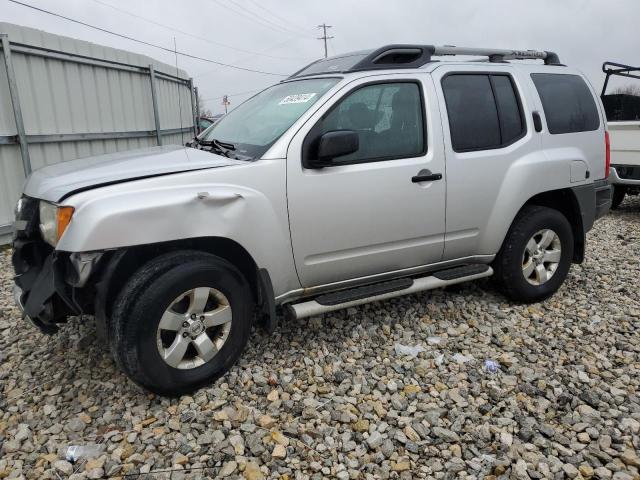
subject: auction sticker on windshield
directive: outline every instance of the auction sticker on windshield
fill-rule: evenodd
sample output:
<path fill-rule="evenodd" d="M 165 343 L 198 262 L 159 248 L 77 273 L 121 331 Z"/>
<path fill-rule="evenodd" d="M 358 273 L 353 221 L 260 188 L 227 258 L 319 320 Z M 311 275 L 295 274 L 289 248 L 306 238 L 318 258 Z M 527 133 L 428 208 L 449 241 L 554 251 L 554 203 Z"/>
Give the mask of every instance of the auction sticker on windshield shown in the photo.
<path fill-rule="evenodd" d="M 317 93 L 305 93 L 303 94 L 299 94 L 289 95 L 282 99 L 279 103 L 279 105 L 292 104 L 301 103 L 305 103 L 312 99 Z"/>

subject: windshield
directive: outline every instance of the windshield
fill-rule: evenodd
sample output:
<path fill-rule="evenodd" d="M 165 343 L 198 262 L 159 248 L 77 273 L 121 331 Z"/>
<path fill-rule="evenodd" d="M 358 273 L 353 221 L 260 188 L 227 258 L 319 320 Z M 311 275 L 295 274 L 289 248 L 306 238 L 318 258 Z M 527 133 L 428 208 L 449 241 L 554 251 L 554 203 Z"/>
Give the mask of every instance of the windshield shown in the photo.
<path fill-rule="evenodd" d="M 198 137 L 199 141 L 216 143 L 233 150 L 233 153 L 241 157 L 257 158 L 263 155 L 279 137 L 321 97 L 341 79 L 338 78 L 324 78 L 320 79 L 311 79 L 289 82 L 275 85 L 254 96 L 223 117 L 220 121 L 210 127 Z"/>

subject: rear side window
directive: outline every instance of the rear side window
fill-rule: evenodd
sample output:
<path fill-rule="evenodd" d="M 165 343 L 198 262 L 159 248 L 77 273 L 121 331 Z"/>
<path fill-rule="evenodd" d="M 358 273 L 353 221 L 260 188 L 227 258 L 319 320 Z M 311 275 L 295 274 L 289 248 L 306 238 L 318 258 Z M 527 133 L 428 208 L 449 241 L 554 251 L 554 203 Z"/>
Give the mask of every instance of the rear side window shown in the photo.
<path fill-rule="evenodd" d="M 502 74 L 451 74 L 441 80 L 448 114 L 453 149 L 457 152 L 499 148 L 509 145 L 524 135 L 525 125 L 519 100 L 510 76 Z"/>
<path fill-rule="evenodd" d="M 500 126 L 502 137 L 502 143 L 507 144 L 520 137 L 523 133 L 525 128 L 521 111 L 519 107 L 518 99 L 514 90 L 511 80 L 508 76 L 492 76 L 491 79 L 493 83 L 495 97 L 500 120 Z"/>
<path fill-rule="evenodd" d="M 562 134 L 598 130 L 600 123 L 597 107 L 592 94 L 585 82 L 580 76 L 568 74 L 545 74 L 538 73 L 530 74 L 539 94 L 543 107 L 550 134 Z"/>

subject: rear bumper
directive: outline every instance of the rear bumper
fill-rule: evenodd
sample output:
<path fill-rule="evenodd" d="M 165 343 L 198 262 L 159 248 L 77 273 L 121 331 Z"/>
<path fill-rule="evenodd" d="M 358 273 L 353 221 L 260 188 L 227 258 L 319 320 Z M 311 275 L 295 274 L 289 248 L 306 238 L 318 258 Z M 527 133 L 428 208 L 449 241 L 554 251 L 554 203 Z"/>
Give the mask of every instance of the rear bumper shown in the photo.
<path fill-rule="evenodd" d="M 610 167 L 609 174 L 609 182 L 611 185 L 632 186 L 640 187 L 640 167 L 636 166 L 627 167 L 625 166 L 615 165 Z"/>
<path fill-rule="evenodd" d="M 589 184 L 582 185 L 571 188 L 578 203 L 582 220 L 582 227 L 585 234 L 592 228 L 594 221 L 608 213 L 611 206 L 612 198 L 612 190 L 611 186 L 606 179 L 601 179 Z"/>
<path fill-rule="evenodd" d="M 605 180 L 601 180 L 594 183 L 595 207 L 595 215 L 594 220 L 596 220 L 607 214 L 611 208 L 612 200 L 612 192 L 611 185 Z"/>

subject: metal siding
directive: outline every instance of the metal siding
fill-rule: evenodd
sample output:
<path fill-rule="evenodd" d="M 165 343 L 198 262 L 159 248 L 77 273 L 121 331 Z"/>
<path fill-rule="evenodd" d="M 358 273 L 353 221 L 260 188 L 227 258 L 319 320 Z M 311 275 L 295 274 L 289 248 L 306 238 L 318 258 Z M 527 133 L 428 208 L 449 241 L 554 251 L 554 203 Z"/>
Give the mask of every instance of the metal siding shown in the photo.
<path fill-rule="evenodd" d="M 33 170 L 64 161 L 89 156 L 156 145 L 155 130 L 150 78 L 148 73 L 122 70 L 108 64 L 90 65 L 75 62 L 68 59 L 48 58 L 30 53 L 15 51 L 13 46 L 12 57 L 26 134 L 33 135 L 153 131 L 155 135 L 147 137 L 29 143 L 29 151 Z M 151 63 L 158 74 L 162 73 L 188 80 L 188 73 L 142 55 L 56 35 L 38 30 L 0 22 L 0 33 L 7 33 L 10 42 L 86 56 L 96 60 L 115 61 L 147 69 Z M 162 130 L 193 126 L 190 86 L 156 76 L 160 125 Z M 24 181 L 23 167 L 18 144 L 0 144 L 0 226 L 13 222 L 13 207 L 21 193 Z M 0 136 L 13 136 L 17 134 L 2 51 L 0 49 Z M 189 133 L 162 135 L 163 144 L 183 144 L 193 136 Z M 1 236 L 0 245 L 9 237 Z"/>
<path fill-rule="evenodd" d="M 24 180 L 24 174 L 22 169 L 20 153 L 18 145 L 4 145 L 0 147 L 0 225 L 12 224 L 14 218 L 13 213 L 14 206 L 22 191 Z"/>
<path fill-rule="evenodd" d="M 158 106 L 161 129 L 165 130 L 177 128 L 186 127 L 193 125 L 193 119 L 191 105 L 190 93 L 187 87 L 169 81 L 158 77 L 157 85 L 158 93 Z M 176 143 L 183 144 L 190 139 L 190 135 L 185 133 L 181 136 L 179 135 L 163 136 L 163 144 Z M 184 139 L 181 141 L 176 139 Z"/>
<path fill-rule="evenodd" d="M 8 90 L 8 82 L 5 63 L 4 56 L 0 54 L 0 135 L 16 135 L 16 129 L 12 106 Z"/>

